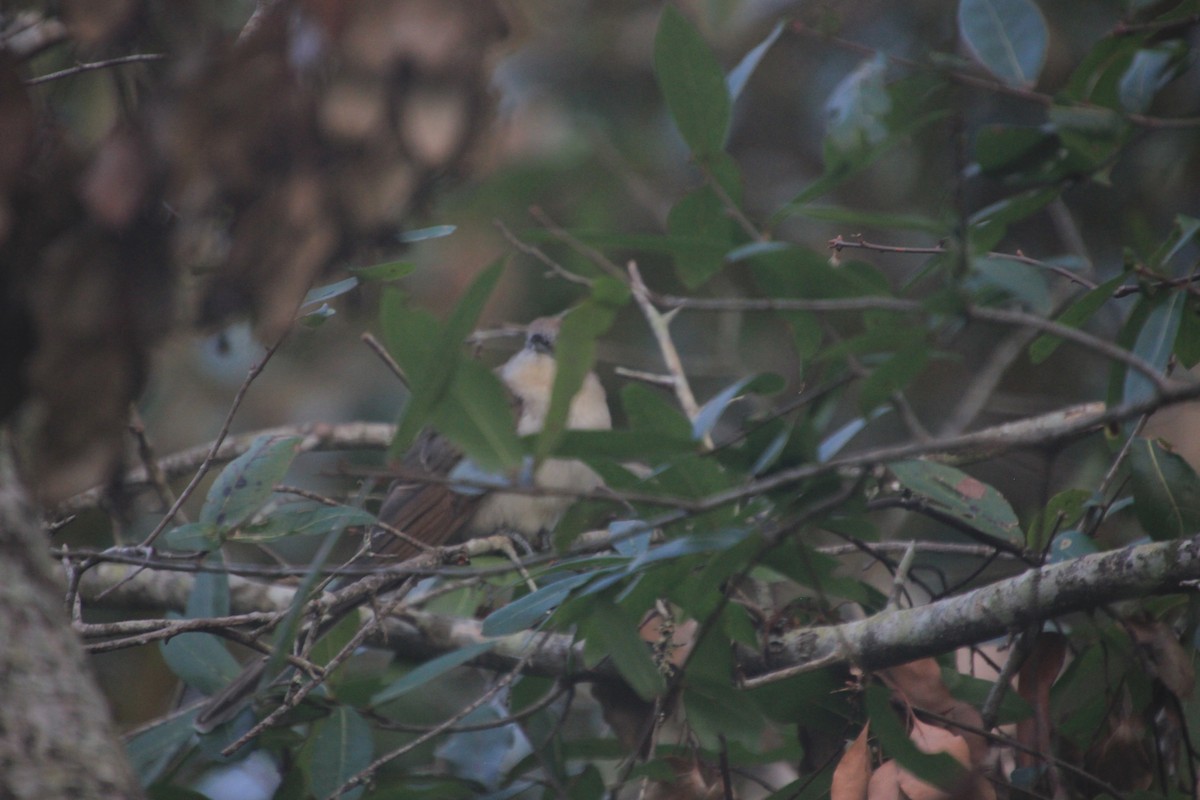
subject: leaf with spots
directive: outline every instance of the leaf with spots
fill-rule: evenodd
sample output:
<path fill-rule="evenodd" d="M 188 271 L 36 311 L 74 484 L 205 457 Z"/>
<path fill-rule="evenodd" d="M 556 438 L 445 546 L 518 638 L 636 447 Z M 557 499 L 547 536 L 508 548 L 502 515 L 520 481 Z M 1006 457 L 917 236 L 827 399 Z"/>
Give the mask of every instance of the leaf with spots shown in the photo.
<path fill-rule="evenodd" d="M 226 466 L 212 485 L 200 513 L 199 521 L 215 527 L 222 532 L 232 530 L 247 520 L 266 503 L 278 482 L 286 473 L 297 452 L 301 437 L 261 436 L 253 441 L 247 451 Z"/>
<path fill-rule="evenodd" d="M 1010 504 L 996 489 L 950 466 L 922 460 L 908 460 L 887 465 L 901 484 L 911 491 L 922 496 L 936 508 L 961 520 L 977 530 L 1005 541 L 1019 542 L 1021 537 L 1018 519 Z"/>

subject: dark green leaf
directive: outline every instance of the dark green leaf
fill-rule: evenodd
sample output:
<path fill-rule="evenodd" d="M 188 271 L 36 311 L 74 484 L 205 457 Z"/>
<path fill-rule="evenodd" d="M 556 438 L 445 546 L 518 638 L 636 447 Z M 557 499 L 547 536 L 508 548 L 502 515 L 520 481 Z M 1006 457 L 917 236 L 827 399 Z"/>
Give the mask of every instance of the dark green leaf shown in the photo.
<path fill-rule="evenodd" d="M 163 775 L 184 746 L 193 741 L 197 737 L 193 724 L 200 708 L 194 708 L 176 716 L 172 716 L 140 732 L 127 742 L 126 750 L 130 763 L 143 786 L 149 786 Z"/>
<path fill-rule="evenodd" d="M 1053 132 L 1042 127 L 1029 127 L 1004 124 L 983 125 L 975 135 L 975 157 L 982 171 L 989 175 L 1000 175 L 1028 170 L 1054 155 L 1059 145 L 1057 138 Z"/>
<path fill-rule="evenodd" d="M 980 63 L 994 75 L 1011 86 L 1027 88 L 1035 84 L 1043 66 L 1048 45 L 1048 34 L 1045 20 L 1039 8 L 1030 0 L 960 0 L 958 11 L 958 24 L 960 35 Z"/>
<path fill-rule="evenodd" d="M 376 518 L 365 510 L 348 506 L 329 506 L 313 501 L 300 501 L 280 506 L 272 511 L 261 524 L 243 526 L 234 536 L 230 537 L 232 541 L 262 543 L 294 535 L 304 536 L 325 534 L 333 527 L 338 526 L 342 528 L 372 525 Z"/>
<path fill-rule="evenodd" d="M 205 551 L 217 549 L 224 540 L 223 532 L 212 524 L 200 522 L 193 522 L 178 526 L 166 532 L 164 536 L 164 544 L 169 549 L 184 551 Z"/>
<path fill-rule="evenodd" d="M 275 486 L 287 472 L 296 453 L 302 437 L 264 435 L 256 438 L 245 452 L 225 467 L 210 488 L 199 515 L 199 522 L 214 526 L 221 531 L 229 531 L 243 523 L 259 510 L 272 494 Z"/>
<path fill-rule="evenodd" d="M 1144 531 L 1153 539 L 1161 541 L 1192 536 L 1200 529 L 1200 479 L 1187 461 L 1153 441 L 1139 438 L 1130 445 L 1130 468 L 1135 512 Z"/>
<path fill-rule="evenodd" d="M 519 464 L 524 456 L 524 447 L 514 428 L 512 413 L 507 394 L 499 379 L 487 368 L 475 361 L 464 360 L 458 363 L 453 382 L 448 392 L 432 410 L 430 420 L 437 429 L 458 446 L 483 469 L 498 472 Z"/>
<path fill-rule="evenodd" d="M 411 243 L 449 236 L 458 228 L 454 225 L 439 225 L 403 232 L 397 235 L 398 240 L 405 243 Z"/>
<path fill-rule="evenodd" d="M 1113 108 L 1119 107 L 1119 84 L 1126 73 L 1134 55 L 1146 43 L 1146 34 L 1133 34 L 1125 36 L 1100 38 L 1078 64 L 1062 93 L 1064 99 L 1080 102 L 1086 102 Z"/>
<path fill-rule="evenodd" d="M 732 106 L 722 70 L 707 44 L 687 18 L 671 4 L 664 8 L 655 40 L 654 61 L 657 79 L 673 118 L 685 142 L 697 156 L 715 153 L 723 148 L 731 118 Z"/>
<path fill-rule="evenodd" d="M 327 718 L 316 723 L 306 752 L 310 789 L 317 798 L 330 797 L 347 781 L 370 764 L 373 756 L 374 743 L 370 727 L 359 714 L 347 706 L 339 705 Z M 358 787 L 340 796 L 352 799 L 362 795 L 364 787 Z"/>
<path fill-rule="evenodd" d="M 925 497 L 939 507 L 978 530 L 1005 541 L 1018 541 L 1021 533 L 1016 515 L 1006 499 L 994 488 L 950 466 L 929 461 L 912 460 L 889 463 L 889 468 L 903 485 L 912 491 Z"/>
<path fill-rule="evenodd" d="M 667 400 L 664 393 L 639 384 L 630 383 L 621 390 L 622 406 L 629 421 L 630 429 L 642 432 L 655 432 L 671 439 L 691 441 L 691 424 L 679 409 L 672 403 Z"/>
<path fill-rule="evenodd" d="M 781 21 L 775 25 L 767 36 L 757 45 L 748 52 L 733 70 L 728 75 L 726 80 L 728 92 L 732 102 L 736 102 L 749 79 L 767 52 L 784 31 L 785 23 Z"/>
<path fill-rule="evenodd" d="M 894 392 L 904 390 L 924 370 L 930 355 L 930 349 L 926 343 L 922 342 L 898 351 L 872 370 L 870 375 L 863 383 L 860 391 L 859 404 L 862 413 L 866 414 L 871 412 L 891 397 Z"/>
<path fill-rule="evenodd" d="M 1050 312 L 1051 303 L 1045 273 L 1037 267 L 1004 257 L 976 256 L 971 259 L 972 276 L 968 287 L 975 291 L 997 291 L 1019 302 L 1033 312 L 1044 315 Z"/>
<path fill-rule="evenodd" d="M 1033 189 L 1015 194 L 993 203 L 975 212 L 970 216 L 969 221 L 973 226 L 987 222 L 1005 229 L 1010 225 L 1023 220 L 1045 207 L 1061 195 L 1061 186 Z"/>
<path fill-rule="evenodd" d="M 718 680 L 698 680 L 690 671 L 684 686 L 683 700 L 689 725 L 700 741 L 701 746 L 715 751 L 721 748 L 721 736 L 732 742 L 736 741 L 751 750 L 761 747 L 761 737 L 765 721 L 756 704 L 751 697 Z"/>
<path fill-rule="evenodd" d="M 325 302 L 348 292 L 356 287 L 359 283 L 359 278 L 351 277 L 334 283 L 312 289 L 306 295 L 301 304 L 300 308 Z"/>
<path fill-rule="evenodd" d="M 205 694 L 212 694 L 220 690 L 241 673 L 241 666 L 226 648 L 221 639 L 212 634 L 195 632 L 179 634 L 161 645 L 160 650 L 170 670 L 189 686 Z"/>
<path fill-rule="evenodd" d="M 1182 292 L 1173 292 L 1165 300 L 1154 307 L 1138 333 L 1132 351 L 1153 367 L 1160 374 L 1164 373 L 1172 354 L 1186 304 L 1186 295 Z M 1135 403 L 1151 398 L 1157 391 L 1150 378 L 1137 370 L 1126 369 L 1122 399 L 1124 403 Z"/>
<path fill-rule="evenodd" d="M 726 529 L 719 531 L 693 534 L 674 539 L 650 550 L 633 561 L 627 569 L 631 573 L 643 569 L 650 564 L 700 553 L 725 550 L 735 546 L 746 538 L 748 532 L 737 529 Z"/>
<path fill-rule="evenodd" d="M 1181 320 L 1175 343 L 1174 352 L 1181 365 L 1186 369 L 1190 369 L 1200 362 L 1200 309 L 1194 299 L 1189 298 L 1181 315 Z"/>
<path fill-rule="evenodd" d="M 941 668 L 943 682 L 954 697 L 978 708 L 982 706 L 990 695 L 995 691 L 996 683 L 959 672 L 953 669 Z M 1030 718 L 1033 713 L 1032 707 L 1017 692 L 1007 691 L 1002 693 L 1003 697 L 1000 704 L 998 724 L 1005 725 L 1014 723 L 1020 720 Z"/>
<path fill-rule="evenodd" d="M 1042 552 L 1050 537 L 1078 523 L 1092 494 L 1083 489 L 1067 489 L 1053 496 L 1044 510 L 1030 527 L 1027 533 L 1027 548 L 1033 552 Z"/>
<path fill-rule="evenodd" d="M 604 431 L 567 430 L 554 451 L 554 455 L 584 459 L 602 458 L 622 461 L 642 459 L 657 463 L 671 456 L 696 452 L 696 442 L 690 437 L 682 438 L 640 429 Z"/>
<path fill-rule="evenodd" d="M 373 696 L 370 702 L 372 706 L 377 707 L 389 702 L 443 675 L 453 669 L 469 662 L 477 657 L 494 649 L 498 642 L 493 640 L 478 642 L 444 654 L 420 665 Z"/>
<path fill-rule="evenodd" d="M 464 341 L 474 328 L 483 306 L 489 298 L 504 267 L 504 260 L 499 260 L 480 273 L 461 299 L 444 326 L 421 330 L 408 326 L 403 332 L 410 338 L 417 337 L 415 341 L 406 342 L 404 349 L 407 354 L 423 345 L 427 353 L 417 359 L 421 371 L 410 370 L 401 358 L 400 353 L 395 353 L 402 367 L 408 370 L 411 392 L 400 417 L 395 436 L 389 449 L 389 456 L 397 460 L 406 452 L 417 434 L 428 422 L 431 414 L 443 401 L 454 382 Z M 431 330 L 437 330 L 436 335 L 431 336 Z"/>
<path fill-rule="evenodd" d="M 404 261 L 391 261 L 365 267 L 351 269 L 359 278 L 366 280 L 390 281 L 402 278 L 413 272 L 417 268 L 415 263 Z"/>
<path fill-rule="evenodd" d="M 677 202 L 668 215 L 667 227 L 672 239 L 688 244 L 674 249 L 672 254 L 678 276 L 688 289 L 696 289 L 722 269 L 725 255 L 733 243 L 734 227 L 723 202 L 711 187 L 704 186 L 686 195 Z"/>
<path fill-rule="evenodd" d="M 884 81 L 888 64 L 881 53 L 861 64 L 836 86 L 826 103 L 828 119 L 826 135 L 826 163 L 858 160 L 873 147 L 886 142 L 889 132 L 886 118 L 891 110 L 891 100 Z"/>
<path fill-rule="evenodd" d="M 1060 324 L 1074 328 L 1079 328 L 1084 324 L 1111 298 L 1115 289 L 1123 283 L 1126 276 L 1122 273 L 1088 292 L 1064 311 L 1056 321 Z M 1030 359 L 1035 364 L 1039 364 L 1048 358 L 1062 342 L 1061 338 L 1048 334 L 1042 334 L 1030 346 Z"/>
<path fill-rule="evenodd" d="M 922 751 L 909 738 L 904 725 L 891 707 L 889 690 L 882 685 L 874 684 L 867 687 L 865 699 L 872 733 L 876 736 L 885 754 L 896 759 L 900 766 L 922 780 L 950 792 L 967 777 L 963 766 L 947 753 L 942 752 L 929 754 Z"/>
<path fill-rule="evenodd" d="M 229 574 L 219 568 L 217 571 L 196 573 L 186 606 L 185 617 L 189 619 L 196 619 L 228 616 L 230 612 Z M 222 568 L 223 564 L 218 554 L 207 558 L 206 566 Z"/>
<path fill-rule="evenodd" d="M 563 602 L 573 590 L 592 579 L 593 575 L 589 573 L 568 576 L 552 583 L 549 583 L 495 611 L 484 620 L 482 631 L 485 636 L 501 636 L 522 631 L 540 623 L 548 612 Z"/>
<path fill-rule="evenodd" d="M 639 696 L 646 700 L 659 696 L 666 688 L 664 677 L 651 658 L 650 645 L 638 634 L 638 620 L 623 608 L 602 597 L 597 597 L 591 603 L 588 616 L 583 626 L 583 634 L 594 647 L 599 647 L 604 656 L 611 657 L 622 677 Z"/>

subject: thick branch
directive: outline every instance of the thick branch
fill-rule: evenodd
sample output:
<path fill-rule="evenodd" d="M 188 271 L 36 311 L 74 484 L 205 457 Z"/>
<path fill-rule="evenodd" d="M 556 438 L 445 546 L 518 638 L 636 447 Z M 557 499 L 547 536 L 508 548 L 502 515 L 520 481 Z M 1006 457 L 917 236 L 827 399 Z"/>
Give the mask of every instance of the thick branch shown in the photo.
<path fill-rule="evenodd" d="M 1193 590 L 1200 577 L 1200 536 L 1184 540 L 1148 544 L 1097 554 L 1025 573 L 970 592 L 916 608 L 887 611 L 857 622 L 794 631 L 769 644 L 769 656 L 746 655 L 739 668 L 751 683 L 764 682 L 837 664 L 852 663 L 875 670 L 987 640 L 1054 617 L 1128 599 Z M 80 586 L 85 600 L 128 608 L 154 606 L 183 610 L 191 585 L 191 575 L 145 571 L 122 585 L 132 568 L 108 563 L 89 571 Z M 416 611 L 388 619 L 371 642 L 410 659 L 428 658 L 484 640 L 481 622 Z M 525 667 L 532 674 L 576 680 L 613 679 L 616 674 L 606 662 L 591 671 L 583 668 L 580 648 L 569 635 L 553 634 L 539 643 L 539 651 Z M 233 613 L 276 611 L 289 607 L 293 590 L 230 577 Z M 532 631 L 499 638 L 496 648 L 475 663 L 496 670 L 512 669 L 527 652 Z M 98 599 L 105 588 L 122 584 Z M 371 611 L 362 607 L 363 622 Z"/>
<path fill-rule="evenodd" d="M 779 677 L 849 662 L 870 670 L 891 666 L 987 640 L 1065 614 L 1087 610 L 1118 601 L 1194 590 L 1200 578 L 1200 534 L 1189 539 L 1146 544 L 1095 554 L 1025 573 L 969 592 L 915 608 L 892 611 L 850 623 L 795 631 L 772 643 L 769 665 L 779 671 Z M 750 675 L 767 667 L 768 663 L 746 665 Z M 766 682 L 775 676 L 769 673 L 754 682 Z"/>

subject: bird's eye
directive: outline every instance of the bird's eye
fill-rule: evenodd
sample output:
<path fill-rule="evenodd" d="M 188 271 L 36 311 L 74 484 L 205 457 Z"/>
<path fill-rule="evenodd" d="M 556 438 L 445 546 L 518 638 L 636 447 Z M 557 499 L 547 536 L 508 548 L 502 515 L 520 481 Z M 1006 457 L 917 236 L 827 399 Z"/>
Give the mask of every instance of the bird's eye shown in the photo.
<path fill-rule="evenodd" d="M 551 354 L 554 349 L 554 342 L 553 338 L 543 333 L 533 333 L 529 335 L 528 346 L 537 352 Z"/>

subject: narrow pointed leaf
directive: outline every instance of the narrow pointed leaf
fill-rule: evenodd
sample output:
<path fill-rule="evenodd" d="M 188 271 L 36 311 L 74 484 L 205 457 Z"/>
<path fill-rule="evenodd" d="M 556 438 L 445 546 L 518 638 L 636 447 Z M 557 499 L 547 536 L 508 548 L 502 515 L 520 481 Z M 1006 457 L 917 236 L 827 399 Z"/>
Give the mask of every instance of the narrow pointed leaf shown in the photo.
<path fill-rule="evenodd" d="M 722 70 L 708 45 L 688 19 L 672 5 L 668 4 L 664 9 L 655 40 L 654 60 L 656 76 L 672 116 L 685 142 L 695 154 L 704 155 L 715 153 L 723 148 L 731 118 L 731 101 Z"/>
<path fill-rule="evenodd" d="M 785 23 L 781 21 L 775 25 L 767 36 L 757 45 L 749 51 L 728 75 L 726 79 L 727 88 L 732 101 L 736 102 L 748 81 L 771 46 L 778 40 L 784 29 Z"/>
<path fill-rule="evenodd" d="M 1172 353 L 1186 303 L 1186 293 L 1174 291 L 1166 300 L 1153 308 L 1139 331 L 1132 349 L 1134 353 L 1156 369 L 1160 374 L 1164 374 Z M 1141 372 L 1127 368 L 1123 391 L 1123 403 L 1133 403 L 1142 401 L 1154 396 L 1156 388 L 1149 378 Z"/>
<path fill-rule="evenodd" d="M 422 664 L 371 697 L 370 705 L 378 707 L 428 683 L 455 668 L 465 664 L 477 657 L 494 649 L 498 641 L 494 640 L 475 643 L 442 655 Z"/>

